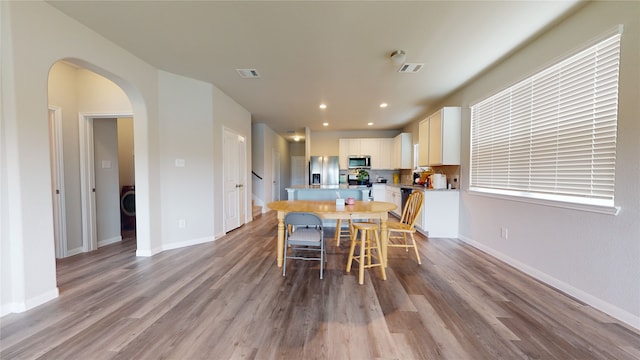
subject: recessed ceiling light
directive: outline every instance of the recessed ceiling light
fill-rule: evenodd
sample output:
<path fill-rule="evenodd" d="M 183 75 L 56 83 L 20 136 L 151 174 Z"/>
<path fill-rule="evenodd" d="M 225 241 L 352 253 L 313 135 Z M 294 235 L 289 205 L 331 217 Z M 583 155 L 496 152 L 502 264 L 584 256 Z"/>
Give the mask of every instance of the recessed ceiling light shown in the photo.
<path fill-rule="evenodd" d="M 389 105 L 386 103 L 381 103 L 380 106 L 380 108 L 385 108 Z"/>
<path fill-rule="evenodd" d="M 319 107 L 321 109 L 326 109 L 327 107 L 327 105 L 325 104 L 320 104 Z"/>
<path fill-rule="evenodd" d="M 323 126 L 327 126 L 330 124 L 326 122 L 325 123 L 324 121 Z"/>
<path fill-rule="evenodd" d="M 298 136 L 295 136 L 294 139 L 294 141 L 298 142 L 300 139 Z"/>
<path fill-rule="evenodd" d="M 371 122 L 367 123 L 368 126 L 372 126 L 373 124 L 373 122 Z"/>

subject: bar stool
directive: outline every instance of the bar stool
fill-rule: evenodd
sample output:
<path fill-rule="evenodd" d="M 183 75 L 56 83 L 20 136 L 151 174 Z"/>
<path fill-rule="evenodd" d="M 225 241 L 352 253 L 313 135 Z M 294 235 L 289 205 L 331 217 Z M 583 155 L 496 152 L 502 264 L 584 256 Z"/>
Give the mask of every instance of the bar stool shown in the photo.
<path fill-rule="evenodd" d="M 348 236 L 349 240 L 351 238 L 352 228 L 352 222 L 350 218 L 348 221 L 349 225 L 347 229 L 342 229 L 341 224 L 342 226 L 341 219 L 337 219 L 335 231 L 335 236 L 336 246 L 340 246 L 340 240 L 342 236 Z"/>
<path fill-rule="evenodd" d="M 383 280 L 386 280 L 386 273 L 382 262 L 380 241 L 378 233 L 378 224 L 370 222 L 354 222 L 352 225 L 352 230 L 351 243 L 348 260 L 346 268 L 346 272 L 350 272 L 353 259 L 359 263 L 359 270 L 358 281 L 360 285 L 364 284 L 364 268 L 380 267 Z M 357 245 L 360 246 L 359 256 L 354 256 L 354 252 Z M 360 240 L 358 240 L 358 230 L 361 233 Z M 377 263 L 372 263 L 372 259 L 377 259 Z M 376 250 L 375 255 L 372 254 L 372 249 Z"/>

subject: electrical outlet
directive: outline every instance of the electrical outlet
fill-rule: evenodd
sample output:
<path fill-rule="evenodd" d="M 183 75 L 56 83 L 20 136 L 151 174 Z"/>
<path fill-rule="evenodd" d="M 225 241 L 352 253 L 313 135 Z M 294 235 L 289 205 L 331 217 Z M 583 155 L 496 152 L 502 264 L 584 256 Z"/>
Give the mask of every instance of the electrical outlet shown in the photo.
<path fill-rule="evenodd" d="M 178 227 L 181 228 L 186 228 L 186 220 L 184 219 L 179 219 L 178 222 Z"/>
<path fill-rule="evenodd" d="M 504 227 L 502 227 L 501 230 L 501 238 L 507 240 L 508 238 L 508 228 Z"/>

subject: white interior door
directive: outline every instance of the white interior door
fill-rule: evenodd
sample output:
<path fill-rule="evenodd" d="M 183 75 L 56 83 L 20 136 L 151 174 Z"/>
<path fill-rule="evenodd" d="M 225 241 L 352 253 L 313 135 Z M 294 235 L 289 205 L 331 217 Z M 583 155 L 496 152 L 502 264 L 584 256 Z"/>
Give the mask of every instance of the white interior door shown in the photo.
<path fill-rule="evenodd" d="M 240 226 L 245 223 L 246 213 L 246 143 L 245 138 L 230 130 L 225 128 L 223 138 L 223 174 L 224 182 L 223 186 L 224 200 L 224 231 L 228 232 Z"/>
<path fill-rule="evenodd" d="M 50 106 L 48 114 L 50 141 L 51 178 L 52 188 L 53 219 L 54 229 L 54 237 L 56 257 L 63 258 L 67 256 L 66 210 L 65 211 L 64 185 L 62 127 L 61 108 Z"/>
<path fill-rule="evenodd" d="M 121 241 L 121 220 L 118 147 L 117 118 L 95 118 L 93 122 L 94 130 L 94 166 L 96 217 L 96 237 L 98 247 Z"/>

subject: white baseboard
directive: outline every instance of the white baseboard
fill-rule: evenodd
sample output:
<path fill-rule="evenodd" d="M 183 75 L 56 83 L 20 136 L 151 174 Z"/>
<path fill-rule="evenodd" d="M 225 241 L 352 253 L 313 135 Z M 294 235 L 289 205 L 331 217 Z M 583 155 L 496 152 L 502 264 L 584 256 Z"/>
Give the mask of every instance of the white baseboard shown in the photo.
<path fill-rule="evenodd" d="M 532 267 L 525 264 L 493 249 L 464 236 L 460 235 L 459 239 L 472 246 L 510 265 L 532 277 L 581 301 L 639 330 L 640 330 L 640 317 L 596 297 L 586 292 Z"/>
<path fill-rule="evenodd" d="M 163 245 L 162 249 L 163 251 L 168 250 L 176 249 L 199 244 L 210 242 L 215 240 L 214 238 L 208 237 L 204 237 L 202 238 L 194 239 L 175 243 L 171 243 Z"/>
<path fill-rule="evenodd" d="M 22 303 L 18 302 L 11 303 L 4 305 L 0 307 L 0 317 L 6 315 L 10 313 L 21 313 L 36 307 L 56 298 L 59 296 L 59 291 L 57 287 L 53 289 L 39 295 L 26 300 Z"/>
<path fill-rule="evenodd" d="M 79 254 L 83 252 L 83 250 L 82 246 L 80 247 L 76 247 L 78 248 L 72 249 L 67 251 L 67 257 Z"/>
<path fill-rule="evenodd" d="M 122 236 L 121 235 L 107 239 L 98 241 L 98 247 L 106 246 L 107 245 L 122 241 Z"/>

